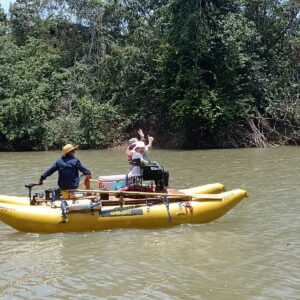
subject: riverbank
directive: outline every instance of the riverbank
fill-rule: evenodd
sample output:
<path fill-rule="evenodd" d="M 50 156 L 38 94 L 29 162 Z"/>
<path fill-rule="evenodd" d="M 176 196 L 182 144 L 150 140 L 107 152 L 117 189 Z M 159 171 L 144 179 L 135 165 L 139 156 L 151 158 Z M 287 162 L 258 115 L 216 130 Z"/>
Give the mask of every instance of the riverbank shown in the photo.
<path fill-rule="evenodd" d="M 243 130 L 236 131 L 230 136 L 222 133 L 219 137 L 194 139 L 184 142 L 179 135 L 164 133 L 156 133 L 150 131 L 151 136 L 154 136 L 153 148 L 162 149 L 182 150 L 187 149 L 191 150 L 210 149 L 221 149 L 244 148 L 265 148 L 277 146 L 298 146 L 300 143 L 300 127 L 291 126 L 294 128 L 287 130 L 286 127 L 278 129 L 274 128 L 270 129 L 252 127 L 252 131 L 243 129 Z M 31 145 L 29 141 L 10 144 L 0 144 L 0 152 L 11 151 L 37 151 L 60 150 L 65 143 L 71 143 L 79 146 L 80 149 L 87 150 L 106 149 L 123 148 L 127 148 L 129 139 L 133 137 L 139 138 L 137 133 L 134 130 L 131 135 L 127 134 L 122 135 L 118 135 L 118 139 L 105 142 L 105 146 L 101 145 L 94 145 L 80 144 L 76 138 L 73 140 L 66 137 L 62 140 L 60 142 L 57 140 L 56 144 L 51 146 L 43 145 Z M 146 137 L 146 143 L 148 141 Z"/>

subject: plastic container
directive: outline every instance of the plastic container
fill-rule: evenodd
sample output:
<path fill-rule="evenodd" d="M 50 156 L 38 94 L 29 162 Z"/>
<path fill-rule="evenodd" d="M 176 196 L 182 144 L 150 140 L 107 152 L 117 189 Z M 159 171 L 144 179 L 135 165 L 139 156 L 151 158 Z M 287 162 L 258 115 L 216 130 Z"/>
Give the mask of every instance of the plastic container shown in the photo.
<path fill-rule="evenodd" d="M 128 185 L 128 176 L 126 175 L 111 175 L 109 176 L 99 176 L 98 180 L 99 186 L 99 188 L 109 190 L 117 190 L 127 185 Z"/>
<path fill-rule="evenodd" d="M 70 204 L 69 201 L 68 202 L 70 212 L 71 211 L 76 211 L 88 209 L 91 207 L 92 203 L 92 201 L 87 199 L 85 200 L 76 200 L 75 203 L 72 203 L 72 200 Z"/>

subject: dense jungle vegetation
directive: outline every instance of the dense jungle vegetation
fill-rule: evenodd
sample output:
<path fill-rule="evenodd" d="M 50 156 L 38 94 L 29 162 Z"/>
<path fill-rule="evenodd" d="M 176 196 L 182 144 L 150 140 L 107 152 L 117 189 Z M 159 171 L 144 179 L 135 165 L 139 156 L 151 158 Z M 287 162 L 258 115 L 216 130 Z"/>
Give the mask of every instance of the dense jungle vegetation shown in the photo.
<path fill-rule="evenodd" d="M 155 136 L 155 145 L 186 148 L 267 146 L 274 144 L 300 144 L 300 111 L 299 82 L 300 60 L 299 1 L 252 0 L 70 0 L 16 0 L 7 14 L 0 7 L 0 150 L 23 150 L 56 149 L 66 142 L 78 143 L 82 148 L 99 148 L 117 146 L 141 128 Z"/>

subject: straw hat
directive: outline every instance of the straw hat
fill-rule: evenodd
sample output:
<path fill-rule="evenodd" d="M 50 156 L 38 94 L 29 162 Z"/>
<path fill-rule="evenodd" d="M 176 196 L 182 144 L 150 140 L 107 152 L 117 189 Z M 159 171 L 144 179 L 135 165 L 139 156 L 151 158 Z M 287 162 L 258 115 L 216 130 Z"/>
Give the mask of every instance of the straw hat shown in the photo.
<path fill-rule="evenodd" d="M 63 150 L 64 155 L 65 155 L 72 151 L 79 148 L 77 147 L 79 146 L 75 146 L 71 144 L 67 144 L 63 147 L 62 151 Z"/>

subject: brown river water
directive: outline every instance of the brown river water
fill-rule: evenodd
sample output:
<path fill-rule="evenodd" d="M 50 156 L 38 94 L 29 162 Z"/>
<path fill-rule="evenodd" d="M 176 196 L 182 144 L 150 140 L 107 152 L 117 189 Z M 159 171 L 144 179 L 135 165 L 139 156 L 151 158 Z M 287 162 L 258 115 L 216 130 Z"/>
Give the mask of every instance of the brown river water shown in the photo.
<path fill-rule="evenodd" d="M 80 233 L 40 234 L 20 233 L 0 222 L 0 299 L 214 299 L 300 299 L 300 243 L 299 239 L 300 223 L 300 147 L 279 147 L 267 149 L 250 149 L 187 151 L 152 150 L 149 156 L 163 164 L 170 173 L 170 185 L 179 188 L 189 187 L 216 182 L 224 183 L 228 189 L 243 188 L 249 192 L 250 197 L 242 202 L 219 220 L 206 225 L 184 225 L 171 228 L 152 230 L 135 229 Z M 40 175 L 61 153 L 53 152 L 0 153 L 0 170 L 1 188 L 0 193 L 12 195 L 26 195 L 24 184 L 37 181 Z M 78 151 L 76 155 L 86 167 L 92 170 L 94 176 L 126 173 L 128 169 L 123 149 L 95 151 Z M 44 188 L 55 186 L 58 175 L 54 174 L 44 182 Z"/>

